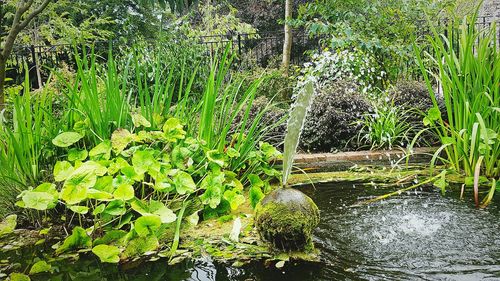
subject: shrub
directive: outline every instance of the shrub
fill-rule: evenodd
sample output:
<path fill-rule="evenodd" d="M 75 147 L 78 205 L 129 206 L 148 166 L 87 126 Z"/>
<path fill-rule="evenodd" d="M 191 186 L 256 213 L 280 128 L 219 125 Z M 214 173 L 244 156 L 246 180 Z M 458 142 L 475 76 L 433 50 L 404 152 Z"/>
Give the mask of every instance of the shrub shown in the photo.
<path fill-rule="evenodd" d="M 406 147 L 410 142 L 415 131 L 414 128 L 408 121 L 409 117 L 415 111 L 410 109 L 405 109 L 392 103 L 382 102 L 384 103 L 374 105 L 373 113 L 365 113 L 359 123 L 362 127 L 358 134 L 358 142 L 364 143 L 370 145 L 370 149 L 393 149 L 394 146 Z"/>
<path fill-rule="evenodd" d="M 355 149 L 359 147 L 359 143 L 354 139 L 361 126 L 354 124 L 365 112 L 369 111 L 370 107 L 368 101 L 361 95 L 357 93 L 357 88 L 355 84 L 344 81 L 339 81 L 326 88 L 317 89 L 315 100 L 312 107 L 309 112 L 301 137 L 300 147 L 306 151 L 315 152 L 328 152 L 336 150 L 351 149 Z"/>

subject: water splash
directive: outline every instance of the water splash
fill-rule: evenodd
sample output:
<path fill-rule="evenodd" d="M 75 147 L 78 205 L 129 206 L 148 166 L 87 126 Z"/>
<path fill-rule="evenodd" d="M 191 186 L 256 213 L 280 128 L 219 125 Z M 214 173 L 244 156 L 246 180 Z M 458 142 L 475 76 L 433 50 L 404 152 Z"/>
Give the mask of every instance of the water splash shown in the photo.
<path fill-rule="evenodd" d="M 293 159 L 295 155 L 301 133 L 305 123 L 307 113 L 312 104 L 314 96 L 314 85 L 313 81 L 306 81 L 304 85 L 297 94 L 295 102 L 291 109 L 287 125 L 287 130 L 284 142 L 283 165 L 283 180 L 282 178 L 283 185 L 286 185 L 293 163 Z"/>

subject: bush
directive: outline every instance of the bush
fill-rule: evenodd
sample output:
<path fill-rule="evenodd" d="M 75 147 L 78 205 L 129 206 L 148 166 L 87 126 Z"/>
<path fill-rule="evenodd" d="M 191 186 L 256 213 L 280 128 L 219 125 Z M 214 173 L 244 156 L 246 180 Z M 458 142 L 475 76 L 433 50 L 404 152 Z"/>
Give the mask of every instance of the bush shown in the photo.
<path fill-rule="evenodd" d="M 256 117 L 262 112 L 262 109 L 268 107 L 262 117 L 259 125 L 269 128 L 264 132 L 263 140 L 271 144 L 280 148 L 282 147 L 284 138 L 286 131 L 286 123 L 284 119 L 287 114 L 286 110 L 283 109 L 271 103 L 268 98 L 264 96 L 261 96 L 256 98 L 253 102 L 248 116 L 250 125 Z M 236 133 L 240 123 L 243 119 L 243 115 L 246 110 L 244 108 L 238 115 L 235 121 L 232 126 L 232 132 Z"/>
<path fill-rule="evenodd" d="M 433 106 L 432 101 L 430 97 L 429 92 L 424 82 L 416 81 L 408 81 L 404 80 L 398 82 L 394 87 L 389 90 L 389 97 L 394 101 L 394 106 L 401 107 L 406 110 L 414 109 L 418 110 L 422 112 L 426 112 Z M 415 123 L 422 124 L 423 116 L 419 116 L 415 114 L 411 114 L 408 121 Z"/>
<path fill-rule="evenodd" d="M 358 88 L 354 84 L 343 81 L 339 81 L 326 88 L 321 89 L 317 89 L 315 100 L 312 107 L 309 112 L 301 137 L 300 147 L 306 151 L 315 152 L 330 152 L 335 150 L 354 149 L 360 147 L 355 138 L 361 126 L 355 124 L 358 119 L 366 112 L 370 109 L 368 101 L 361 95 L 357 93 Z"/>

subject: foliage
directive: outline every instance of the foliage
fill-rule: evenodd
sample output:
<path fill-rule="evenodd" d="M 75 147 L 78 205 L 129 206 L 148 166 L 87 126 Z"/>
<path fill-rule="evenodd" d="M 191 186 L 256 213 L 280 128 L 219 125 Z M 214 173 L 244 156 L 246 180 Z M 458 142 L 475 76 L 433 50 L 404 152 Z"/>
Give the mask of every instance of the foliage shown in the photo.
<path fill-rule="evenodd" d="M 86 153 L 87 157 L 72 160 L 68 158 L 57 162 L 54 169 L 55 180 L 61 188 L 56 188 L 56 184 L 44 183 L 32 190 L 25 191 L 19 195 L 19 206 L 39 210 L 47 210 L 56 208 L 59 201 L 69 210 L 79 215 L 81 225 L 95 230 L 102 229 L 106 235 L 111 235 L 118 230 L 128 230 L 122 241 L 111 245 L 102 244 L 94 245 L 93 252 L 105 262 L 119 262 L 118 256 L 123 250 L 122 258 L 138 255 L 158 248 L 158 239 L 164 232 L 167 225 L 176 221 L 179 202 L 191 200 L 198 195 L 205 207 L 205 212 L 227 213 L 226 204 L 235 209 L 245 201 L 243 185 L 239 179 L 243 173 L 243 167 L 252 167 L 252 162 L 258 162 L 258 169 L 254 168 L 252 176 L 264 186 L 281 174 L 265 164 L 280 155 L 274 148 L 265 143 L 261 143 L 260 149 L 251 151 L 251 156 L 243 158 L 237 151 L 238 143 L 234 142 L 221 150 L 214 150 L 203 141 L 186 136 L 186 132 L 178 119 L 170 118 L 164 123 L 161 131 L 143 129 L 128 133 L 129 139 L 124 146 L 121 137 L 113 138 L 117 134 L 121 136 L 125 129 L 119 129 L 112 134 L 111 140 L 105 140 Z M 79 248 L 87 248 L 92 246 L 91 231 L 76 226 L 72 233 L 55 252 L 60 253 Z M 233 161 L 241 162 L 240 168 L 232 169 L 229 164 Z"/>
<path fill-rule="evenodd" d="M 411 142 L 412 132 L 416 131 L 416 127 L 407 120 L 411 113 L 415 114 L 415 110 L 406 110 L 400 107 L 394 105 L 394 102 L 391 103 L 385 102 L 377 103 L 373 106 L 373 112 L 364 114 L 362 119 L 357 123 L 362 126 L 358 134 L 358 142 L 367 144 L 371 146 L 370 150 L 379 149 L 392 149 L 396 146 L 405 147 Z"/>
<path fill-rule="evenodd" d="M 338 81 L 325 88 L 321 88 L 317 89 L 315 100 L 309 112 L 309 116 L 305 124 L 300 143 L 300 147 L 306 151 L 319 152 L 328 152 L 336 150 L 353 149 L 359 148 L 360 144 L 356 142 L 356 136 L 360 128 L 355 122 L 371 109 L 369 103 L 363 95 L 358 94 L 357 88 L 355 84 L 344 81 Z"/>
<path fill-rule="evenodd" d="M 417 48 L 416 52 L 433 104 L 424 120 L 424 124 L 437 133 L 442 145 L 437 153 L 444 151 L 445 161 L 450 168 L 465 175 L 467 185 L 474 185 L 476 206 L 480 204 L 477 195 L 480 174 L 489 178 L 498 178 L 500 171 L 500 141 L 498 130 L 500 123 L 498 106 L 500 102 L 500 53 L 498 49 L 496 34 L 496 28 L 494 24 L 488 30 L 477 30 L 475 26 L 476 16 L 468 17 L 461 25 L 457 33 L 453 32 L 454 26 L 449 24 L 447 35 L 440 34 L 436 29 L 432 28 L 433 35 L 428 37 L 429 42 L 432 48 L 432 54 L 424 52 L 424 56 L 431 58 L 434 63 L 433 67 L 426 69 L 421 56 L 422 50 Z M 440 83 L 448 121 L 443 120 L 438 101 L 438 93 L 432 88 L 433 78 Z M 454 36 L 458 36 L 458 49 L 452 48 L 451 43 L 455 40 Z M 495 183 L 489 191 L 494 192 Z M 436 153 L 432 164 L 438 158 Z M 486 205 L 489 200 L 484 201 Z"/>
<path fill-rule="evenodd" d="M 386 74 L 383 70 L 378 69 L 376 60 L 372 53 L 360 50 L 361 49 L 331 51 L 327 49 L 320 53 L 313 54 L 311 62 L 305 63 L 298 79 L 303 81 L 306 77 L 310 77 L 315 80 L 317 89 L 319 88 L 334 84 L 337 81 L 349 81 L 359 86 L 361 92 L 375 99 L 376 95 L 376 87 L 381 86 Z"/>
<path fill-rule="evenodd" d="M 364 51 L 372 52 L 378 62 L 382 65 L 382 69 L 387 73 L 390 80 L 396 80 L 408 66 L 407 62 L 413 61 L 412 42 L 412 36 L 425 29 L 424 12 L 430 13 L 435 18 L 443 17 L 443 8 L 456 1 L 437 1 L 429 0 L 405 1 L 379 0 L 375 1 L 365 0 L 352 0 L 348 1 L 340 0 L 321 0 L 304 4 L 299 9 L 299 14 L 295 24 L 299 26 L 303 26 L 312 34 L 324 34 L 329 36 L 332 49 L 343 49 L 358 48 Z"/>

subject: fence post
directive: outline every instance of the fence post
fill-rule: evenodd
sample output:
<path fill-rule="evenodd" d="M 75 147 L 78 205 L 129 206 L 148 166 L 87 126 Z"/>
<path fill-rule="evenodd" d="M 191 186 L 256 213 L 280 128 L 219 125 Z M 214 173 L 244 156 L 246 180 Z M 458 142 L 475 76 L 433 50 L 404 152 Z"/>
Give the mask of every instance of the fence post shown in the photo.
<path fill-rule="evenodd" d="M 242 49 L 241 42 L 241 35 L 239 32 L 237 36 L 238 42 L 238 55 L 241 60 Z"/>

